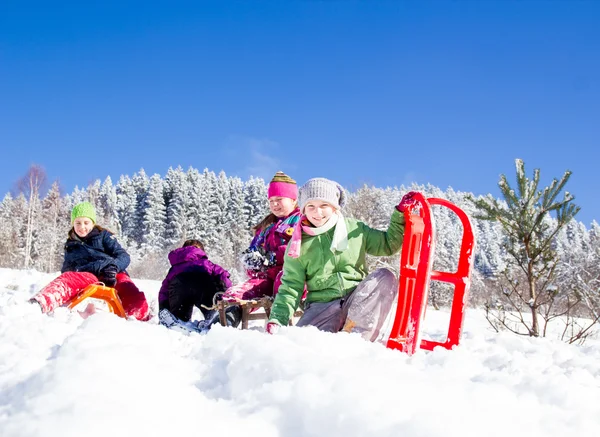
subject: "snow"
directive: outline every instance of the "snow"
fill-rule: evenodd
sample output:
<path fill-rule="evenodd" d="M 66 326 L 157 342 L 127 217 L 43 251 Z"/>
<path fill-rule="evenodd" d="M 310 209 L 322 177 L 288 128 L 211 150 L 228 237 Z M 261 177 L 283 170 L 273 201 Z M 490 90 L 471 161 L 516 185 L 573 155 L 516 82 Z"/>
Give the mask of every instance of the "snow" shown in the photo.
<path fill-rule="evenodd" d="M 362 340 L 358 335 L 323 333 L 311 328 L 284 328 L 275 336 L 266 335 L 259 320 L 247 331 L 217 327 L 205 336 L 180 334 L 157 325 L 155 321 L 146 323 L 122 319 L 101 310 L 85 320 L 76 313 L 60 307 L 51 317 L 25 301 L 56 275 L 27 271 L 0 269 L 0 433 L 2 437 L 100 436 L 104 437 L 176 435 L 307 436 L 447 437 L 596 435 L 600 426 L 600 340 L 590 340 L 584 346 L 568 345 L 553 339 L 534 339 L 491 331 L 481 312 L 468 309 L 461 345 L 451 351 L 439 348 L 432 352 L 421 351 L 411 357 Z M 444 333 L 449 314 L 428 308 L 424 328 L 429 337 Z M 154 304 L 160 283 L 156 281 L 135 281 Z"/>

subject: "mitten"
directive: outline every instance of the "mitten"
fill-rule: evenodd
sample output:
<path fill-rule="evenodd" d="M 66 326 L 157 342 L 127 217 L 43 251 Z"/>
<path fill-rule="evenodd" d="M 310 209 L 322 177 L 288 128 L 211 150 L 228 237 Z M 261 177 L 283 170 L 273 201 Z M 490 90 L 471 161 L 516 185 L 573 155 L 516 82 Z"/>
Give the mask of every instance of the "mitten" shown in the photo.
<path fill-rule="evenodd" d="M 116 284 L 116 276 L 118 272 L 117 266 L 113 264 L 109 264 L 101 270 L 99 276 L 99 280 L 109 287 L 114 287 Z"/>
<path fill-rule="evenodd" d="M 272 335 L 276 334 L 279 330 L 280 329 L 280 325 L 278 323 L 274 322 L 268 322 L 265 329 L 267 333 Z"/>
<path fill-rule="evenodd" d="M 415 199 L 414 197 L 417 193 L 412 191 L 407 193 L 402 197 L 402 198 L 400 202 L 396 207 L 397 210 L 402 213 L 410 206 L 411 206 L 415 203 Z"/>
<path fill-rule="evenodd" d="M 260 250 L 254 249 L 247 249 L 242 256 L 242 260 L 246 269 L 252 271 L 264 271 L 269 262 Z"/>

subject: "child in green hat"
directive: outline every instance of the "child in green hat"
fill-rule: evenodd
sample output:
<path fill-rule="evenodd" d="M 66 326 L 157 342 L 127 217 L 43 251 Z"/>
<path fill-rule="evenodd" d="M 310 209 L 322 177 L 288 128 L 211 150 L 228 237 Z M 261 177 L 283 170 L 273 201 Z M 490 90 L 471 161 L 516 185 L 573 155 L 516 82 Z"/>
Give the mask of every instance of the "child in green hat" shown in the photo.
<path fill-rule="evenodd" d="M 127 316 L 144 321 L 149 319 L 150 315 L 148 304 L 144 295 L 131 280 L 126 270 L 130 262 L 130 257 L 110 231 L 96 224 L 96 212 L 94 206 L 88 202 L 83 202 L 76 205 L 73 209 L 71 215 L 72 228 L 69 232 L 65 247 L 64 263 L 61 270 L 62 274 L 47 285 L 34 296 L 31 301 L 39 304 L 43 313 L 47 313 L 75 298 L 82 289 L 91 284 L 102 282 L 107 286 L 115 288 L 121 300 Z"/>

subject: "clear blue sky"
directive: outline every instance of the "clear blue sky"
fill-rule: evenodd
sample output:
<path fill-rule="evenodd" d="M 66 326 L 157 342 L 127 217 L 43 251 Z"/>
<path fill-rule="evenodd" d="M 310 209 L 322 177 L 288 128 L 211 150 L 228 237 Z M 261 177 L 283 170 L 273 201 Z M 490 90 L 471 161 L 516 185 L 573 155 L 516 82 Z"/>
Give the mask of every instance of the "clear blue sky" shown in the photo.
<path fill-rule="evenodd" d="M 59 179 L 67 192 L 96 178 L 131 174 L 143 167 L 147 173 L 165 174 L 169 166 L 206 168 L 246 178 L 251 174 L 267 178 L 280 169 L 302 182 L 313 176 L 329 177 L 352 189 L 364 183 L 380 186 L 423 183 L 479 194 L 498 194 L 497 183 L 501 172 L 514 181 L 514 158 L 524 158 L 529 173 L 540 167 L 545 185 L 569 168 L 574 173 L 567 187 L 582 208 L 578 218 L 587 225 L 600 218 L 598 197 L 600 166 L 600 1 L 509 0 L 365 1 L 324 0 L 145 2 L 40 2 L 3 0 L 0 7 L 0 193 L 6 193 L 33 162 L 45 166 L 50 179 Z"/>

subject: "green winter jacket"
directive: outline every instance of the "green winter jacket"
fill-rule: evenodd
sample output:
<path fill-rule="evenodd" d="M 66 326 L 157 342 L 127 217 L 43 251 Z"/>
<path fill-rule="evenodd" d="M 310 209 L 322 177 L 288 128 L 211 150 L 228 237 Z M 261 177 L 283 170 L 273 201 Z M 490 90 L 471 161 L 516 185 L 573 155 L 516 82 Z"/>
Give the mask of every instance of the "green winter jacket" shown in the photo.
<path fill-rule="evenodd" d="M 306 302 L 328 302 L 349 295 L 367 275 L 366 254 L 378 256 L 388 256 L 397 252 L 402 245 L 404 232 L 404 215 L 394 209 L 387 232 L 376 230 L 355 219 L 345 218 L 348 232 L 348 248 L 341 252 L 333 252 L 330 248 L 335 227 L 321 235 L 311 236 L 303 233 L 299 258 L 293 258 L 288 255 L 289 244 L 284 259 L 282 282 L 272 306 L 269 320 L 285 326 L 299 305 L 305 285 L 308 291 Z"/>

